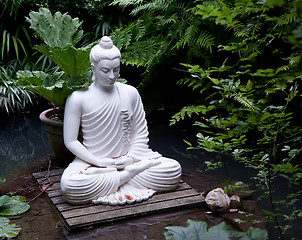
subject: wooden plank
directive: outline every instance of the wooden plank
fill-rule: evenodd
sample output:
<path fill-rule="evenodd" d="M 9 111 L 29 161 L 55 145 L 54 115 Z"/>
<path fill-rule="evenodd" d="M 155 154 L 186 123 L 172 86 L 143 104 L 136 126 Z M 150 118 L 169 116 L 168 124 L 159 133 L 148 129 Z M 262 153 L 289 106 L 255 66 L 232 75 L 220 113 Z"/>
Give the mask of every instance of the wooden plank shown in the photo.
<path fill-rule="evenodd" d="M 95 205 L 93 204 L 78 205 L 74 205 L 68 204 L 66 201 L 65 203 L 63 198 L 58 198 L 58 197 L 52 200 L 57 203 L 56 204 L 56 208 L 60 211 L 62 212 L 65 211 L 76 209 L 87 207 L 92 205 L 93 206 Z M 185 183 L 181 183 L 180 186 L 174 191 L 179 191 L 188 189 L 192 189 L 189 185 Z M 149 200 L 148 200 L 149 202 L 152 198 Z"/>
<path fill-rule="evenodd" d="M 76 205 L 72 205 L 65 202 L 66 203 L 60 203 L 54 206 L 59 210 L 57 211 L 60 211 L 61 212 L 75 209 L 84 208 L 88 207 L 92 205 L 90 202 L 90 204 Z"/>
<path fill-rule="evenodd" d="M 113 211 L 124 209 L 126 208 L 128 210 L 134 207 L 135 208 L 139 206 L 151 204 L 179 198 L 189 197 L 198 195 L 194 190 L 190 189 L 186 190 L 177 192 L 170 192 L 168 193 L 155 195 L 147 201 L 142 201 L 144 202 L 137 203 L 130 205 L 115 206 L 101 205 L 93 205 L 89 207 L 78 209 L 62 212 L 62 214 L 65 218 L 69 218 L 79 216 L 104 212 Z"/>
<path fill-rule="evenodd" d="M 71 205 L 66 202 L 61 193 L 60 184 L 61 176 L 64 170 L 63 168 L 50 171 L 35 173 L 33 175 L 40 185 L 44 185 L 49 184 L 50 181 L 55 183 L 47 189 L 46 193 L 50 203 L 56 209 L 59 216 L 62 221 L 68 229 L 78 228 L 79 227 L 88 226 L 99 223 L 118 220 L 146 214 L 150 214 L 162 211 L 168 211 L 177 210 L 181 208 L 199 206 L 204 203 L 204 198 L 190 186 L 186 183 L 182 181 L 181 182 L 176 190 L 169 192 L 156 194 L 151 198 L 140 203 L 137 203 L 120 206 L 100 205 L 91 204 L 77 205 Z"/>
<path fill-rule="evenodd" d="M 101 222 L 105 222 L 123 219 L 137 216 L 147 214 L 155 213 L 161 211 L 166 210 L 178 209 L 185 206 L 187 207 L 200 206 L 203 202 L 201 200 L 201 196 L 193 196 L 186 198 L 169 200 L 169 201 L 150 204 L 142 206 L 137 206 L 130 211 L 127 207 L 123 209 L 125 210 L 111 211 L 109 215 L 108 212 L 92 214 L 93 215 L 88 215 L 77 217 L 66 219 L 66 223 L 67 223 L 70 229 L 95 224 Z"/>
<path fill-rule="evenodd" d="M 60 190 L 61 189 L 60 182 L 57 182 L 55 183 L 50 187 L 47 189 L 47 192 L 55 190 Z"/>
<path fill-rule="evenodd" d="M 51 199 L 53 203 L 54 204 L 56 205 L 66 203 L 65 199 L 60 195 L 56 195 L 58 196 L 51 197 Z M 192 189 L 188 184 L 184 183 L 182 183 L 179 189 L 178 187 L 177 190 L 174 191 L 178 191 L 188 189 Z"/>
<path fill-rule="evenodd" d="M 54 170 L 46 171 L 34 173 L 31 175 L 35 176 L 33 177 L 37 179 L 41 178 L 44 178 L 48 176 L 62 175 L 62 174 L 64 170 L 65 169 L 56 169 Z"/>
<path fill-rule="evenodd" d="M 61 189 L 54 189 L 56 190 L 47 191 L 47 193 L 48 197 L 52 198 L 53 197 L 62 196 L 62 194 Z"/>
<path fill-rule="evenodd" d="M 59 197 L 55 197 L 51 198 L 51 202 L 52 201 L 54 205 L 65 203 L 66 203 L 66 200 L 61 196 L 57 196 Z"/>
<path fill-rule="evenodd" d="M 51 176 L 48 178 L 41 178 L 37 179 L 38 183 L 41 185 L 49 184 L 49 180 L 51 182 L 57 183 L 60 182 L 61 178 L 61 175 L 54 175 L 56 176 Z"/>

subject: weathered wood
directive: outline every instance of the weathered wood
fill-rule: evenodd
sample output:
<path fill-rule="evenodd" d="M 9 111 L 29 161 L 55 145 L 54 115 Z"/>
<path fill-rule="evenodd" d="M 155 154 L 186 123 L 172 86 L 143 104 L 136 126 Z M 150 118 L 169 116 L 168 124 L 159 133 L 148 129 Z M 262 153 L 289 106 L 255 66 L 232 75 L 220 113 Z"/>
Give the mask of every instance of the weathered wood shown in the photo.
<path fill-rule="evenodd" d="M 57 182 L 55 183 L 50 187 L 47 189 L 47 192 L 55 190 L 60 190 L 61 189 L 60 182 Z"/>
<path fill-rule="evenodd" d="M 128 210 L 134 207 L 135 208 L 139 206 L 149 205 L 152 204 L 166 201 L 170 200 L 183 198 L 186 197 L 197 196 L 196 191 L 192 190 L 193 189 L 189 189 L 187 190 L 176 192 L 170 192 L 163 194 L 159 194 L 155 195 L 147 201 L 143 201 L 139 203 L 129 205 L 119 206 L 96 205 L 93 205 L 84 209 L 77 209 L 64 212 L 62 214 L 65 218 L 69 218 L 79 216 L 98 213 L 105 212 L 127 208 Z"/>
<path fill-rule="evenodd" d="M 204 203 L 204 197 L 193 189 L 186 183 L 182 181 L 181 182 L 176 190 L 169 192 L 156 194 L 151 198 L 145 201 L 139 203 L 117 206 L 88 204 L 80 205 L 71 205 L 66 202 L 62 195 L 60 187 L 60 179 L 64 169 L 57 169 L 50 171 L 35 173 L 33 175 L 40 185 L 46 185 L 52 181 L 53 185 L 47 189 L 46 194 L 51 204 L 53 205 L 62 221 L 68 229 L 71 229 L 80 227 L 89 226 L 94 224 L 117 220 L 148 214 L 152 214 L 157 212 L 177 210 L 184 208 L 199 206 Z"/>
<path fill-rule="evenodd" d="M 55 197 L 51 198 L 51 201 L 54 203 L 52 204 L 58 205 L 56 204 L 66 203 L 65 199 L 61 196 L 57 196 L 59 197 Z"/>
<path fill-rule="evenodd" d="M 44 178 L 48 176 L 62 175 L 62 174 L 64 170 L 65 169 L 56 169 L 54 170 L 46 171 L 34 173 L 32 174 L 34 178 L 38 179 L 40 178 Z"/>
<path fill-rule="evenodd" d="M 62 194 L 61 189 L 54 189 L 56 190 L 47 191 L 47 193 L 48 197 L 52 198 L 53 197 L 62 196 Z"/>
<path fill-rule="evenodd" d="M 48 178 L 40 178 L 36 180 L 40 183 L 39 184 L 43 185 L 44 184 L 48 184 L 50 182 L 57 183 L 55 182 L 60 182 L 61 178 L 61 175 L 57 175 L 53 176 L 49 176 Z"/>
<path fill-rule="evenodd" d="M 180 207 L 191 206 L 189 207 L 196 206 L 200 206 L 201 202 L 201 196 L 193 196 L 186 198 L 169 200 L 169 201 L 162 202 L 140 206 L 136 206 L 131 208 L 125 207 L 124 209 L 117 211 L 111 211 L 109 215 L 108 212 L 94 214 L 77 217 L 66 219 L 66 223 L 68 224 L 70 228 L 87 226 L 88 222 L 91 224 L 97 224 L 95 223 L 105 222 L 123 219 L 142 215 L 149 214 L 153 214 L 157 212 L 166 210 L 180 209 Z"/>
<path fill-rule="evenodd" d="M 84 208 L 91 206 L 92 204 L 75 205 L 72 205 L 65 202 L 66 203 L 60 203 L 56 205 L 55 205 L 58 210 L 59 211 L 61 212 L 75 209 Z"/>

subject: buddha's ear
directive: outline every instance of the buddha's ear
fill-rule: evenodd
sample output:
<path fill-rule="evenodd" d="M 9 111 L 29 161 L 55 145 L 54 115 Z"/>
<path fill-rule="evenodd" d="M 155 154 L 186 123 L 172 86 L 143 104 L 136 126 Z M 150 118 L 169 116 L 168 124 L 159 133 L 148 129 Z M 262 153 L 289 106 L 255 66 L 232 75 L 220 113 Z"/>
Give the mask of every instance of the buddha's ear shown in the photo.
<path fill-rule="evenodd" d="M 95 68 L 95 67 L 94 63 L 91 63 L 91 68 L 94 74 Z"/>
<path fill-rule="evenodd" d="M 92 62 L 91 64 L 91 69 L 93 74 L 92 75 L 92 81 L 95 81 L 95 66 Z"/>

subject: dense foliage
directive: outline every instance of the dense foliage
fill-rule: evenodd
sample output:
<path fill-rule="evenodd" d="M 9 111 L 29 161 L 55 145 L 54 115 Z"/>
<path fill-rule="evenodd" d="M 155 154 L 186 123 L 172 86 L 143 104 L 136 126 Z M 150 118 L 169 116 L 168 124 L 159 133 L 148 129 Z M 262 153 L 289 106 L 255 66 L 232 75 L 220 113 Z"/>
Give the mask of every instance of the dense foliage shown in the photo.
<path fill-rule="evenodd" d="M 302 216 L 302 211 L 295 206 L 302 193 L 292 186 L 301 184 L 302 175 L 300 165 L 301 157 L 301 143 L 302 129 L 298 114 L 301 109 L 301 88 L 299 84 L 301 80 L 301 51 L 296 42 L 299 38 L 300 24 L 299 12 L 295 2 L 271 1 L 267 2 L 245 1 L 214 2 L 210 4 L 198 4 L 194 10 L 194 14 L 200 17 L 201 21 L 208 21 L 220 27 L 227 34 L 232 33 L 232 37 L 221 43 L 217 48 L 217 61 L 207 67 L 201 61 L 201 65 L 183 64 L 191 74 L 191 78 L 182 79 L 179 83 L 188 85 L 200 93 L 203 100 L 201 104 L 183 108 L 180 112 L 173 117 L 171 123 L 175 123 L 186 116 L 199 115 L 199 120 L 195 123 L 200 129 L 196 147 L 189 143 L 190 147 L 229 154 L 247 167 L 255 169 L 257 174 L 252 176 L 262 193 L 260 198 L 269 200 L 271 204 L 271 210 L 265 210 L 267 220 L 274 220 L 279 230 L 282 240 L 287 230 L 292 227 L 293 221 Z M 284 197 L 275 201 L 273 195 L 278 189 L 273 181 L 285 178 L 290 189 L 288 193 L 281 193 Z M 206 162 L 210 168 L 221 164 Z"/>
<path fill-rule="evenodd" d="M 108 35 L 115 27 L 120 26 L 127 21 L 127 13 L 115 6 L 110 5 L 111 1 L 79 0 L 74 1 L 58 0 L 53 1 L 43 0 L 37 0 L 33 1 L 25 0 L 0 0 L 0 29 L 1 33 L 0 44 L 0 65 L 1 69 L 0 76 L 0 109 L 7 113 L 13 112 L 16 113 L 21 111 L 27 105 L 33 102 L 34 95 L 22 86 L 18 86 L 14 83 L 16 78 L 16 72 L 21 69 L 25 69 L 31 71 L 40 70 L 48 72 L 53 72 L 57 70 L 57 66 L 46 56 L 42 53 L 32 48 L 32 46 L 41 44 L 41 39 L 36 37 L 36 33 L 29 29 L 29 25 L 26 21 L 26 17 L 29 15 L 30 11 L 36 11 L 41 7 L 47 7 L 53 13 L 58 11 L 63 13 L 68 12 L 71 17 L 80 19 L 85 32 L 77 42 L 77 46 L 83 47 L 100 38 L 104 35 Z"/>
<path fill-rule="evenodd" d="M 114 32 L 112 37 L 122 50 L 123 63 L 141 69 L 143 78 L 139 86 L 147 100 L 152 104 L 151 109 L 164 104 L 164 99 L 159 98 L 170 90 L 174 91 L 172 83 L 178 82 L 181 86 L 186 84 L 193 90 L 192 94 L 200 94 L 195 100 L 195 104 L 184 108 L 171 119 L 172 125 L 188 116 L 197 119 L 196 125 L 200 127 L 200 132 L 197 136 L 197 145 L 189 143 L 191 147 L 231 155 L 246 166 L 255 169 L 257 174 L 252 176 L 260 190 L 261 199 L 268 199 L 271 204 L 270 210 L 266 210 L 267 220 L 274 220 L 282 238 L 288 229 L 293 226 L 294 220 L 302 216 L 302 211 L 296 208 L 301 192 L 295 190 L 294 185 L 299 185 L 302 175 L 300 166 L 301 156 L 301 140 L 302 130 L 299 116 L 301 97 L 301 24 L 300 18 L 301 6 L 295 1 L 272 0 L 259 2 L 250 0 L 236 1 L 190 1 L 162 0 L 148 1 L 116 0 L 112 3 L 131 10 L 130 14 L 138 18 L 128 25 Z M 279 191 L 274 186 L 274 181 L 285 177 L 289 187 L 289 193 L 281 193 L 285 198 L 274 201 L 273 191 Z M 175 68 L 180 68 L 180 63 L 187 72 L 189 76 L 178 81 L 182 75 L 181 71 L 176 74 Z M 209 169 L 224 164 L 207 162 Z M 161 92 L 154 90 L 156 85 L 161 85 Z M 183 94 L 180 99 L 185 102 Z"/>
<path fill-rule="evenodd" d="M 179 102 L 179 95 L 184 96 L 185 89 L 176 89 L 176 83 L 181 75 L 181 72 L 176 72 L 174 68 L 179 68 L 179 62 L 182 62 L 193 59 L 201 59 L 210 54 L 215 41 L 211 33 L 214 29 L 210 26 L 200 21 L 189 11 L 194 5 L 194 1 L 184 1 L 176 0 L 166 1 L 162 0 L 150 1 L 121 1 L 117 0 L 112 3 L 131 10 L 130 15 L 136 18 L 130 24 L 113 32 L 112 37 L 114 42 L 122 50 L 122 64 L 136 67 L 141 71 L 141 76 L 132 76 L 128 78 L 130 80 L 136 77 L 139 89 L 143 98 L 147 112 L 149 112 L 156 108 L 164 106 L 168 109 L 172 105 L 176 106 L 188 101 L 184 97 Z"/>
<path fill-rule="evenodd" d="M 79 83 L 79 75 L 86 73 L 83 69 L 88 66 L 77 68 L 65 66 L 67 59 L 79 60 L 83 53 L 86 57 L 89 47 L 82 47 L 106 34 L 111 34 L 114 43 L 121 49 L 123 67 L 121 74 L 140 90 L 147 112 L 160 107 L 171 108 L 175 111 L 185 104 L 191 105 L 181 109 L 171 120 L 172 125 L 188 117 L 194 117 L 195 125 L 200 128 L 196 144 L 189 143 L 190 147 L 231 155 L 245 166 L 256 170 L 256 175 L 252 176 L 260 190 L 260 199 L 270 201 L 271 207 L 266 210 L 267 220 L 274 220 L 282 238 L 288 229 L 293 226 L 295 219 L 302 216 L 302 211 L 296 208 L 296 203 L 301 197 L 301 191 L 293 187 L 301 183 L 301 141 L 302 131 L 300 114 L 301 110 L 301 62 L 302 38 L 301 15 L 302 5 L 300 1 L 286 0 L 257 1 L 253 0 L 198 1 L 164 0 L 127 0 L 101 1 L 97 0 L 69 1 L 58 0 L 52 1 L 2 0 L 0 6 L 4 6 L 1 16 L 1 59 L 0 86 L 0 106 L 6 110 L 19 109 L 32 100 L 31 95 L 23 89 L 14 85 L 15 72 L 21 67 L 32 71 L 20 72 L 20 76 L 35 82 L 40 85 L 29 87 L 52 92 L 55 87 L 73 87 Z M 29 9 L 36 10 L 38 5 L 49 8 L 53 14 L 57 11 L 70 13 L 71 19 L 78 17 L 82 22 L 86 33 L 72 34 L 68 38 L 56 27 L 45 36 L 34 27 L 49 21 L 41 18 L 31 22 L 33 29 L 42 37 L 44 44 L 32 37 L 21 13 L 28 17 Z M 282 199 L 274 200 L 274 192 L 279 190 L 274 183 L 281 179 L 285 179 L 289 189 Z M 32 42 L 40 44 L 34 48 L 41 53 L 35 55 L 36 60 L 29 60 Z M 211 168 L 223 165 L 223 162 L 208 162 L 206 167 Z M 59 106 L 64 104 L 65 94 L 59 101 Z M 83 52 L 75 54 L 74 49 L 82 49 Z M 68 41 L 67 45 L 55 40 Z M 13 23 L 6 28 L 6 21 Z M 74 23 L 77 30 L 80 21 Z M 63 48 L 66 53 L 61 56 Z M 38 64 L 31 64 L 37 60 Z M 78 65 L 77 60 L 73 66 Z"/>
<path fill-rule="evenodd" d="M 23 0 L 0 0 L 0 30 L 1 34 L 0 41 L 0 109 L 7 113 L 14 112 L 20 112 L 28 104 L 33 102 L 33 94 L 30 92 L 19 86 L 14 83 L 14 79 L 16 79 L 16 71 L 25 65 L 29 61 L 32 50 L 31 48 L 32 40 L 30 32 L 26 24 L 24 16 L 35 6 L 35 1 Z"/>
<path fill-rule="evenodd" d="M 79 48 L 76 48 L 75 45 L 79 40 L 83 34 L 83 31 L 79 29 L 81 23 L 78 18 L 72 18 L 67 13 L 63 14 L 59 12 L 52 14 L 47 8 L 40 8 L 38 12 L 31 12 L 30 15 L 27 19 L 31 26 L 46 44 L 40 45 L 36 45 L 35 48 L 53 61 L 57 66 L 57 70 L 54 72 L 36 71 L 18 71 L 17 75 L 19 80 L 17 83 L 40 95 L 56 107 L 58 107 L 63 110 L 66 99 L 72 92 L 81 88 L 88 87 L 91 82 L 91 75 L 88 69 L 89 65 L 90 65 L 89 56 L 91 45 Z"/>

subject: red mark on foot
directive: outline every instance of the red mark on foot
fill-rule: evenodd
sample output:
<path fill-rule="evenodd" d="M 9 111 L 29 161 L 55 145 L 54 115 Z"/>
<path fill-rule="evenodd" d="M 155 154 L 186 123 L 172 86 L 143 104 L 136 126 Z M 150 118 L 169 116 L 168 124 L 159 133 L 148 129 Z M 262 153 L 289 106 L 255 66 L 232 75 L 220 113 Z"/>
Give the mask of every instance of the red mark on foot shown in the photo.
<path fill-rule="evenodd" d="M 126 199 L 131 201 L 131 200 L 135 199 L 133 197 L 127 194 L 124 195 Z"/>

